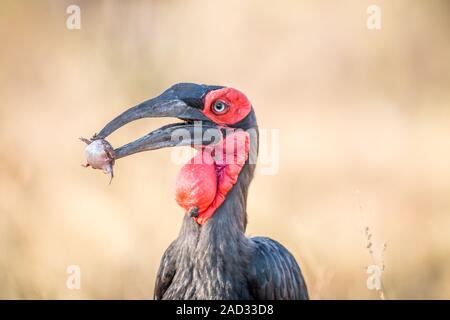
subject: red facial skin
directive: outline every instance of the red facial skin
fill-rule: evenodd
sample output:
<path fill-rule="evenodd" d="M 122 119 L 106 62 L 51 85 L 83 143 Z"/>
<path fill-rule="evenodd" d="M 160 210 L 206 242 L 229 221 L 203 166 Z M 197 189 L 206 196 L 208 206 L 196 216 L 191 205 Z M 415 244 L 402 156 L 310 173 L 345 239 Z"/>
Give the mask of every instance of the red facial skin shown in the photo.
<path fill-rule="evenodd" d="M 234 131 L 214 147 L 203 147 L 196 156 L 183 166 L 178 175 L 176 183 L 176 192 L 175 197 L 178 204 L 188 212 L 197 206 L 199 214 L 194 219 L 198 224 L 203 225 L 209 220 L 224 201 L 228 193 L 237 181 L 240 172 L 248 158 L 250 138 L 249 133 L 242 131 Z M 225 127 L 237 123 L 246 117 L 251 109 L 251 105 L 247 98 L 240 92 L 231 88 L 224 88 L 207 93 L 205 100 L 205 105 L 203 113 L 214 122 Z M 227 105 L 226 110 L 219 114 L 215 113 L 212 107 L 218 99 Z"/>
<path fill-rule="evenodd" d="M 222 125 L 231 125 L 236 123 L 242 120 L 247 116 L 251 109 L 251 103 L 243 93 L 235 89 L 227 87 L 209 92 L 205 97 L 205 106 L 203 112 L 210 119 L 217 124 Z M 228 107 L 227 111 L 220 114 L 216 114 L 212 109 L 213 104 L 218 100 L 224 102 Z"/>

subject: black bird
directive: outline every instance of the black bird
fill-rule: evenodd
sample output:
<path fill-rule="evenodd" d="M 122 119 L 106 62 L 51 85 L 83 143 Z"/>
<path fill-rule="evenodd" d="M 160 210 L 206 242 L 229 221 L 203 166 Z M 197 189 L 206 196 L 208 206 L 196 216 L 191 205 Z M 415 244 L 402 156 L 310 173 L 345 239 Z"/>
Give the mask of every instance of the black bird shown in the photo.
<path fill-rule="evenodd" d="M 197 156 L 184 166 L 177 179 L 176 201 L 187 211 L 178 238 L 172 242 L 163 255 L 157 276 L 154 294 L 154 299 L 308 299 L 306 284 L 296 260 L 288 250 L 276 241 L 265 237 L 247 237 L 245 233 L 247 222 L 246 205 L 249 185 L 253 177 L 258 147 L 258 128 L 254 110 L 246 96 L 238 90 L 228 87 L 180 83 L 173 86 L 158 96 L 129 109 L 108 123 L 93 139 L 103 139 L 127 123 L 145 117 L 175 117 L 183 122 L 165 126 L 115 150 L 115 160 L 138 152 L 182 145 L 190 145 L 198 150 Z"/>

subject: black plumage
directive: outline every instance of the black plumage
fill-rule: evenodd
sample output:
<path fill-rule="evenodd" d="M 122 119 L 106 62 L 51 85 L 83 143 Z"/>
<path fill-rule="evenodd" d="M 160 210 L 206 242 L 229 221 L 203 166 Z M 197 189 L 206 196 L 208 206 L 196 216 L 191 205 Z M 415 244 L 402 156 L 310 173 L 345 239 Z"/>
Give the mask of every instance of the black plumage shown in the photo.
<path fill-rule="evenodd" d="M 245 230 L 247 221 L 246 204 L 248 187 L 253 175 L 254 165 L 246 164 L 240 174 L 236 184 L 229 193 L 225 201 L 204 227 L 199 225 L 191 218 L 186 215 L 178 237 L 164 253 L 157 276 L 154 294 L 154 299 L 229 299 L 233 300 L 250 299 L 262 300 L 273 299 L 308 299 L 308 292 L 299 266 L 289 251 L 276 241 L 265 237 L 246 237 Z"/>

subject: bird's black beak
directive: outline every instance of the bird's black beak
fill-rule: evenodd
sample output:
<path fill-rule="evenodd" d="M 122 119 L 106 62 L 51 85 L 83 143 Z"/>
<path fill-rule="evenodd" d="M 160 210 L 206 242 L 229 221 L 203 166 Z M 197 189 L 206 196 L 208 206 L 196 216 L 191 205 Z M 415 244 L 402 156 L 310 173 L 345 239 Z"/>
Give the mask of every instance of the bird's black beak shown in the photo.
<path fill-rule="evenodd" d="M 115 149 L 115 160 L 138 152 L 158 149 L 167 147 L 193 145 L 206 145 L 219 142 L 221 134 L 220 130 L 202 113 L 203 99 L 206 93 L 221 87 L 192 84 L 190 83 L 181 83 L 173 86 L 157 97 L 145 101 L 138 105 L 127 110 L 108 123 L 93 139 L 103 139 L 121 127 L 128 123 L 141 118 L 164 117 L 173 117 L 184 121 L 182 122 L 164 126 L 142 137 L 119 148 Z"/>

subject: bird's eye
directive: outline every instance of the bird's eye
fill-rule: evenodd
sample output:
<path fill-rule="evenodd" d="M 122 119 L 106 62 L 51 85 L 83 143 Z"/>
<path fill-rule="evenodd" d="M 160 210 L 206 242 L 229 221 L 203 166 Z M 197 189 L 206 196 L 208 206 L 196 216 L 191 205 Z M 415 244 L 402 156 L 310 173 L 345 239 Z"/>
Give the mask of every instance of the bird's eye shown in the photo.
<path fill-rule="evenodd" d="M 228 109 L 228 105 L 226 105 L 223 101 L 219 100 L 218 100 L 214 102 L 212 109 L 213 112 L 217 114 L 221 114 L 225 113 Z"/>

